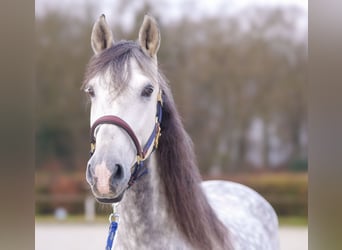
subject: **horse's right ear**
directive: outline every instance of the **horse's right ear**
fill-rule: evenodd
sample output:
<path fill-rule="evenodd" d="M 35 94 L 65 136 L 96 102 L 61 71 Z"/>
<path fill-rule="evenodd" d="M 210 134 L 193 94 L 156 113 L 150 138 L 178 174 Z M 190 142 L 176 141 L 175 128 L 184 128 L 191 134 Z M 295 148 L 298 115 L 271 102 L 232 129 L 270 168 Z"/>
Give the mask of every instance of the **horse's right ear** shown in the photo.
<path fill-rule="evenodd" d="M 99 18 L 94 24 L 91 36 L 91 45 L 93 50 L 95 54 L 97 54 L 110 47 L 113 45 L 114 41 L 112 33 L 105 19 L 105 15 L 103 13 Z"/>

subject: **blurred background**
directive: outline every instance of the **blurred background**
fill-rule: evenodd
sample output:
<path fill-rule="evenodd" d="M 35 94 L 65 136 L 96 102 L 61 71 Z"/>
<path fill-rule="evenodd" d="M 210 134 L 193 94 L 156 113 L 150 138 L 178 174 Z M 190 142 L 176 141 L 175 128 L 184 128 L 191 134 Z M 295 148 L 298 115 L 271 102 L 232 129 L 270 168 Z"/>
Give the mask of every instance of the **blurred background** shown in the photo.
<path fill-rule="evenodd" d="M 273 206 L 280 217 L 281 223 L 307 224 L 307 165 L 308 137 L 306 105 L 307 101 L 308 1 L 272 0 L 266 1 L 229 0 L 192 0 L 96 1 L 36 0 L 36 180 L 36 220 L 75 218 L 94 220 L 95 216 L 108 215 L 109 208 L 95 204 L 85 179 L 85 169 L 89 154 L 89 107 L 86 97 L 80 89 L 86 65 L 92 54 L 90 39 L 93 23 L 104 12 L 116 40 L 136 40 L 145 13 L 149 13 L 157 19 L 160 25 L 162 42 L 158 56 L 160 67 L 169 80 L 174 97 L 185 126 L 194 143 L 198 163 L 203 179 L 223 179 L 236 181 L 249 186 L 261 193 Z"/>

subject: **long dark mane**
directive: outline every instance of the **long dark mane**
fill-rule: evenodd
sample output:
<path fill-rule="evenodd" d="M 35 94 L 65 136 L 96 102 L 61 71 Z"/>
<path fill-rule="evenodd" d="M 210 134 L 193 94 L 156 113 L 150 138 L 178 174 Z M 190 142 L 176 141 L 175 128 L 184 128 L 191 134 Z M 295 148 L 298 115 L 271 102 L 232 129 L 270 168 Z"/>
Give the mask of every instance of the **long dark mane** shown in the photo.
<path fill-rule="evenodd" d="M 83 85 L 84 88 L 89 81 L 99 73 L 110 72 L 114 78 L 113 84 L 118 84 L 124 87 L 127 80 L 131 75 L 123 76 L 124 68 L 127 67 L 126 71 L 130 72 L 130 58 L 134 58 L 142 69 L 142 71 L 159 84 L 163 91 L 163 117 L 161 125 L 162 135 L 159 142 L 159 146 L 156 152 L 158 164 L 158 170 L 166 197 L 168 212 L 173 218 L 178 228 L 192 246 L 196 249 L 210 250 L 215 249 L 231 249 L 229 238 L 229 232 L 219 220 L 210 206 L 200 186 L 201 178 L 195 162 L 195 157 L 191 141 L 183 126 L 176 108 L 172 95 L 165 78 L 157 68 L 152 59 L 145 54 L 137 43 L 129 41 L 123 41 L 116 44 L 112 47 L 104 51 L 99 55 L 92 58 L 88 65 Z"/>
<path fill-rule="evenodd" d="M 169 212 L 174 218 L 179 229 L 196 249 L 215 249 L 214 244 L 220 249 L 231 249 L 229 242 L 229 235 L 228 231 L 222 223 L 217 218 L 209 204 L 200 186 L 201 178 L 195 162 L 195 157 L 191 139 L 190 139 L 183 126 L 170 91 L 165 82 L 160 83 L 164 93 L 163 120 L 161 126 L 162 135 L 160 139 L 157 155 L 160 177 L 164 186 L 165 194 L 167 198 Z"/>

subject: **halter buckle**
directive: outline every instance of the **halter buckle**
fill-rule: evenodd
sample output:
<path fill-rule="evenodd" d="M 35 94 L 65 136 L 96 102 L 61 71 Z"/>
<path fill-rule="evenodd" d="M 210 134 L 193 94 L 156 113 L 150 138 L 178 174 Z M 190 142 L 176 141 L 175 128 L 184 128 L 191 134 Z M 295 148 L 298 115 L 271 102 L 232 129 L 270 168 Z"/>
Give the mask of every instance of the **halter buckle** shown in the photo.
<path fill-rule="evenodd" d="M 144 158 L 139 154 L 138 153 L 136 163 L 139 164 L 141 163 L 142 160 L 143 162 Z"/>
<path fill-rule="evenodd" d="M 161 106 L 163 106 L 162 90 L 160 90 L 157 97 L 157 101 L 160 102 Z"/>
<path fill-rule="evenodd" d="M 95 151 L 95 143 L 91 143 L 90 146 L 90 154 L 92 155 Z"/>
<path fill-rule="evenodd" d="M 160 125 L 158 122 L 158 127 L 154 142 L 154 148 L 157 149 L 159 144 L 159 139 L 161 136 L 161 130 Z"/>

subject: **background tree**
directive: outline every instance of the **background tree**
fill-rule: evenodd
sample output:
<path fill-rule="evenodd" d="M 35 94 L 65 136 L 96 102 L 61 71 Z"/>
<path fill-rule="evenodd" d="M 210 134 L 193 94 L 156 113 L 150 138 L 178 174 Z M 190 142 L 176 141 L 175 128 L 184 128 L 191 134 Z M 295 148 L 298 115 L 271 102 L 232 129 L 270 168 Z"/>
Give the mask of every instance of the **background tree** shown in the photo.
<path fill-rule="evenodd" d="M 113 17 L 109 18 L 116 39 L 137 39 L 138 29 L 145 13 L 151 13 L 159 20 L 162 36 L 162 41 L 158 59 L 160 66 L 168 78 L 184 123 L 194 142 L 200 168 L 202 173 L 223 174 L 228 172 L 245 171 L 258 167 L 267 170 L 278 165 L 290 166 L 292 162 L 306 159 L 307 149 L 307 141 L 306 92 L 307 42 L 305 38 L 296 38 L 297 28 L 296 21 L 303 16 L 302 10 L 294 7 L 272 8 L 244 8 L 237 15 L 208 17 L 200 19 L 194 19 L 185 16 L 175 22 L 166 22 L 163 18 L 162 6 L 145 0 L 143 5 L 134 8 L 134 24 L 131 30 L 124 29 L 123 25 Z M 86 99 L 80 89 L 86 64 L 92 54 L 89 41 L 92 26 L 98 15 L 93 12 L 91 4 L 84 8 L 84 15 L 77 16 L 56 10 L 51 10 L 36 19 L 37 48 L 36 52 L 37 110 L 37 168 L 43 169 L 51 165 L 51 161 L 60 161 L 65 170 L 83 170 L 88 156 L 89 117 Z M 118 16 L 132 10 L 133 1 L 121 1 L 115 12 Z M 261 121 L 260 140 L 256 143 L 251 142 L 251 133 L 257 121 Z M 249 157 L 253 150 L 259 152 L 260 161 Z M 278 163 L 274 163 L 272 155 L 278 155 Z"/>

